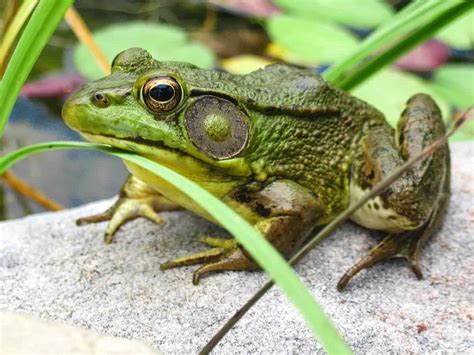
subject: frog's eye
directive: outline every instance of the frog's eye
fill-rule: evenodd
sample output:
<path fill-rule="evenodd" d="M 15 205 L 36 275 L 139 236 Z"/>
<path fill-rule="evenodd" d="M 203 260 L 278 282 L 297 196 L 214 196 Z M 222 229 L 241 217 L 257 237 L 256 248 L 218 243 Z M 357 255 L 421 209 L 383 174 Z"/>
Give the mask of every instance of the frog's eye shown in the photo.
<path fill-rule="evenodd" d="M 218 160 L 231 158 L 239 154 L 245 147 L 247 143 L 249 128 L 247 123 L 245 114 L 236 105 L 225 99 L 206 95 L 198 98 L 189 106 L 184 117 L 186 129 L 191 140 L 202 152 Z"/>
<path fill-rule="evenodd" d="M 166 113 L 176 108 L 181 101 L 182 95 L 182 89 L 180 84 L 173 78 L 169 76 L 159 76 L 149 79 L 143 86 L 141 92 L 141 99 L 149 110 L 155 113 Z"/>

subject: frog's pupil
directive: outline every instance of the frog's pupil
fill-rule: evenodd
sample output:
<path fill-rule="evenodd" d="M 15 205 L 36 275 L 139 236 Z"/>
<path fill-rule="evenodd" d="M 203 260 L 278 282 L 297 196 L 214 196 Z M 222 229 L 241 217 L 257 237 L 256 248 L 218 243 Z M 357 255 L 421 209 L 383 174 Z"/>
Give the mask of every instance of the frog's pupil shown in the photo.
<path fill-rule="evenodd" d="M 166 102 L 170 100 L 174 97 L 175 93 L 174 89 L 171 85 L 167 84 L 158 84 L 153 87 L 150 91 L 150 96 L 155 100 L 161 102 Z"/>

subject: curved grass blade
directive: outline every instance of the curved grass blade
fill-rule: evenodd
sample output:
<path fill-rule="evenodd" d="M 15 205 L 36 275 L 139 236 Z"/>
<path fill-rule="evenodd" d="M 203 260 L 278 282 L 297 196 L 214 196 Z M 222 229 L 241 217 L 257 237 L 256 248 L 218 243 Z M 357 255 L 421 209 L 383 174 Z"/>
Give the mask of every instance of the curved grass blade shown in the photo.
<path fill-rule="evenodd" d="M 123 151 L 104 145 L 79 142 L 48 142 L 25 147 L 8 154 L 0 159 L 0 175 L 17 161 L 31 155 L 45 151 L 70 148 L 83 149 L 95 149 L 134 163 L 149 170 L 177 188 L 190 197 L 203 208 L 238 240 L 252 256 L 257 263 L 269 274 L 276 284 L 280 286 L 290 300 L 300 312 L 317 338 L 328 353 L 336 354 L 350 354 L 351 352 L 348 346 L 314 299 L 309 291 L 294 271 L 283 258 L 266 239 L 261 236 L 253 227 L 230 208 L 213 195 L 203 189 L 193 182 L 171 170 L 157 163 L 135 154 Z"/>
<path fill-rule="evenodd" d="M 415 164 L 433 153 L 448 141 L 449 137 L 453 135 L 466 121 L 474 119 L 474 106 L 472 106 L 454 123 L 450 131 L 442 137 L 426 148 L 417 156 L 404 164 L 384 180 L 378 184 L 360 200 L 355 204 L 350 206 L 335 219 L 327 225 L 287 262 L 292 266 L 296 264 L 315 247 L 325 239 L 333 232 L 357 210 L 365 204 L 370 199 L 380 194 L 394 181 Z M 206 345 L 200 352 L 200 355 L 209 354 L 218 343 L 227 333 L 268 290 L 275 284 L 271 279 L 247 301 L 221 328 Z"/>
<path fill-rule="evenodd" d="M 364 40 L 354 53 L 329 68 L 324 74 L 325 78 L 340 87 L 347 89 L 348 85 L 344 83 L 351 80 L 351 78 L 355 75 L 354 71 L 364 69 L 368 63 L 361 64 L 368 56 L 381 51 L 384 53 L 388 50 L 392 49 L 395 45 L 408 41 L 412 43 L 402 50 L 398 49 L 390 52 L 389 56 L 385 58 L 382 65 L 378 67 L 372 66 L 370 70 L 364 71 L 365 76 L 360 76 L 360 80 L 357 84 L 366 79 L 382 67 L 393 62 L 409 50 L 428 38 L 442 27 L 454 19 L 469 10 L 473 6 L 472 2 L 459 0 L 447 1 L 426 1 L 421 0 L 413 2 L 397 14 L 384 26 L 380 27 Z M 455 16 L 447 21 L 444 20 L 447 14 L 454 12 Z M 430 28 L 429 32 L 424 28 Z"/>
<path fill-rule="evenodd" d="M 4 128 L 15 102 L 21 88 L 43 48 L 61 20 L 68 7 L 72 4 L 73 0 L 49 0 L 39 2 L 25 28 L 14 51 L 7 67 L 3 78 L 0 84 L 0 139 L 3 134 Z"/>
<path fill-rule="evenodd" d="M 416 30 L 406 36 L 404 39 L 362 65 L 339 83 L 339 87 L 345 90 L 351 90 L 372 75 L 384 67 L 392 63 L 397 59 L 424 41 L 428 39 L 442 28 L 467 12 L 474 7 L 474 2 L 467 1 L 454 5 L 457 2 L 445 2 L 452 6 L 444 11 L 440 12 Z"/>

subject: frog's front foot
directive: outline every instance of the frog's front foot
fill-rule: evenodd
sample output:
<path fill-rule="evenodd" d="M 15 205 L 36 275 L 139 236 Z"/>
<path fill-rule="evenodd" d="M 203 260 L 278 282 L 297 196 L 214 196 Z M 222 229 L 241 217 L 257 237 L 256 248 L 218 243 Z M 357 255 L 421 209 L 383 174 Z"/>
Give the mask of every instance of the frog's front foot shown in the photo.
<path fill-rule="evenodd" d="M 162 224 L 163 220 L 154 209 L 154 203 L 153 198 L 135 199 L 131 198 L 121 197 L 109 208 L 105 212 L 95 215 L 81 218 L 76 221 L 76 224 L 80 226 L 91 223 L 95 223 L 107 220 L 110 220 L 105 233 L 104 239 L 105 243 L 110 244 L 113 240 L 113 236 L 120 226 L 129 221 L 139 217 L 144 217 L 158 224 Z"/>
<path fill-rule="evenodd" d="M 198 238 L 200 241 L 212 247 L 211 249 L 186 256 L 173 259 L 160 265 L 160 270 L 165 270 L 181 266 L 185 266 L 204 263 L 205 264 L 193 273 L 193 284 L 197 285 L 203 275 L 214 271 L 235 270 L 253 270 L 257 269 L 257 264 L 246 255 L 235 240 L 231 239 L 224 239 L 206 236 Z"/>
<path fill-rule="evenodd" d="M 105 212 L 95 215 L 81 218 L 76 221 L 76 225 L 82 225 L 110 220 L 105 232 L 104 239 L 105 243 L 109 244 L 113 242 L 113 237 L 117 230 L 125 223 L 139 217 L 144 217 L 158 224 L 162 224 L 163 220 L 158 213 L 162 211 L 174 210 L 181 207 L 164 198 L 163 196 L 143 182 L 132 176 L 130 176 L 121 188 L 119 195 L 119 199 L 109 208 Z"/>

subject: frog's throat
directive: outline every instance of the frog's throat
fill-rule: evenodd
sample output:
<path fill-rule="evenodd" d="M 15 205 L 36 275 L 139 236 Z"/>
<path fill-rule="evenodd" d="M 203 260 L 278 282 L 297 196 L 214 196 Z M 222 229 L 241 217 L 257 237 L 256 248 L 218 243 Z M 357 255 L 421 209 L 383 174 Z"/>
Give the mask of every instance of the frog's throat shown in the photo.
<path fill-rule="evenodd" d="M 158 143 L 152 145 L 145 142 L 124 138 L 117 138 L 110 136 L 81 132 L 79 133 L 88 141 L 105 144 L 128 151 L 136 153 L 161 164 L 185 176 L 193 175 L 193 180 L 221 181 L 227 180 L 232 177 L 247 177 L 251 174 L 248 166 L 242 162 L 235 162 L 231 163 L 221 162 L 217 162 L 217 166 L 206 162 Z"/>

